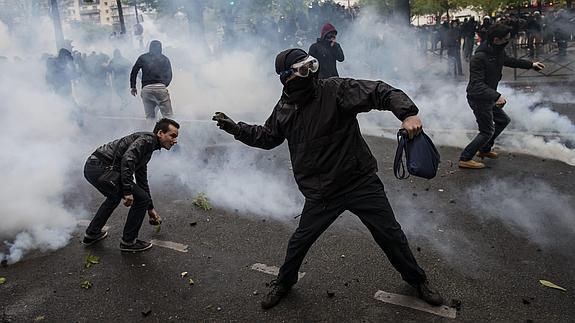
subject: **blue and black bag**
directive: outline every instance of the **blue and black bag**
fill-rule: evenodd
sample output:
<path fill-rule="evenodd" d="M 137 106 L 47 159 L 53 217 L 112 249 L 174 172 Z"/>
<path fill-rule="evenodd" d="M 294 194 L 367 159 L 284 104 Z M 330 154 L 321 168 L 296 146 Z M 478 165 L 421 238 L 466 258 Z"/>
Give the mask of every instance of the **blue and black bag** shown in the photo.
<path fill-rule="evenodd" d="M 437 172 L 440 161 L 440 155 L 430 138 L 423 132 L 412 139 L 408 139 L 408 132 L 404 129 L 400 129 L 397 134 L 398 145 L 394 162 L 394 171 L 396 178 L 401 179 L 409 178 L 409 174 L 427 179 L 431 179 L 435 177 Z M 403 153 L 405 150 L 405 154 L 406 166 L 403 162 Z M 407 174 L 405 170 L 407 165 Z"/>

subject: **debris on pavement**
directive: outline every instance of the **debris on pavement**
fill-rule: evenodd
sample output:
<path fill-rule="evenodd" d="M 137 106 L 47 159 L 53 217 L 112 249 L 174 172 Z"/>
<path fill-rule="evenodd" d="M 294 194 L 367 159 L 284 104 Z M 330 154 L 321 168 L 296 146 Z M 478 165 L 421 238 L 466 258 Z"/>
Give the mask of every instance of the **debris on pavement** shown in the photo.
<path fill-rule="evenodd" d="M 100 260 L 100 257 L 93 255 L 90 253 L 88 253 L 85 260 L 85 268 L 89 268 L 94 265 L 97 264 L 99 264 Z"/>
<path fill-rule="evenodd" d="M 0 277 L 0 285 L 2 285 L 6 283 L 7 279 L 4 277 Z"/>
<path fill-rule="evenodd" d="M 189 272 L 185 271 L 180 274 L 183 279 L 185 277 L 189 274 L 187 273 Z"/>
<path fill-rule="evenodd" d="M 544 286 L 550 288 L 557 289 L 563 291 L 567 291 L 566 289 L 551 282 L 546 280 L 539 280 L 540 283 Z"/>
<path fill-rule="evenodd" d="M 146 309 L 141 312 L 144 317 L 145 315 L 145 317 L 149 315 L 150 313 L 151 315 L 152 310 L 148 308 L 149 309 Z"/>
<path fill-rule="evenodd" d="M 36 319 L 35 317 L 33 321 L 35 322 L 39 322 L 45 320 L 45 316 L 43 315 L 39 315 L 41 316 L 37 316 Z"/>
<path fill-rule="evenodd" d="M 530 303 L 530 301 L 526 298 L 522 298 L 522 301 L 524 305 L 529 305 Z"/>
<path fill-rule="evenodd" d="M 189 285 L 194 285 L 194 280 L 191 278 L 190 277 L 188 281 Z"/>
<path fill-rule="evenodd" d="M 451 299 L 449 305 L 449 307 L 455 308 L 458 311 L 460 311 L 462 306 L 462 304 L 461 300 L 457 299 Z"/>
<path fill-rule="evenodd" d="M 192 204 L 195 206 L 207 211 L 212 209 L 211 205 L 205 193 L 201 192 L 192 200 Z"/>
<path fill-rule="evenodd" d="M 86 280 L 82 281 L 80 287 L 86 289 L 90 289 L 93 285 L 90 281 Z"/>
<path fill-rule="evenodd" d="M 327 293 L 328 298 L 331 298 L 335 296 L 335 292 L 333 291 L 328 290 L 326 293 Z"/>
<path fill-rule="evenodd" d="M 197 225 L 197 221 L 193 221 L 195 222 L 190 222 L 189 225 L 192 226 L 196 226 Z"/>

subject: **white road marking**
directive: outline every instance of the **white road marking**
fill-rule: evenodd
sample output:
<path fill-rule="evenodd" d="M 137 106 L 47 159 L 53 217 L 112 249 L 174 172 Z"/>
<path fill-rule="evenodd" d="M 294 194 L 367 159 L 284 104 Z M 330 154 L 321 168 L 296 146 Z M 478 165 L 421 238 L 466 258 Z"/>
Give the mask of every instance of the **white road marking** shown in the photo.
<path fill-rule="evenodd" d="M 170 241 L 165 241 L 153 239 L 149 242 L 153 245 L 174 250 L 177 251 L 187 253 L 188 251 L 188 245 L 186 245 Z"/>
<path fill-rule="evenodd" d="M 78 226 L 83 226 L 88 227 L 91 221 L 89 220 L 81 219 L 83 220 L 78 220 L 77 223 Z M 102 230 L 107 231 L 110 229 L 110 226 L 107 226 L 107 225 L 103 227 Z"/>
<path fill-rule="evenodd" d="M 433 306 L 428 304 L 424 301 L 418 298 L 402 295 L 390 293 L 384 291 L 378 290 L 374 296 L 375 299 L 383 302 L 401 306 L 411 308 L 417 310 L 422 311 L 444 317 L 454 319 L 456 318 L 457 311 L 455 308 L 449 307 L 445 305 L 437 306 Z"/>
<path fill-rule="evenodd" d="M 251 266 L 251 269 L 254 270 L 268 274 L 276 276 L 279 274 L 279 268 L 275 266 L 270 266 L 260 263 L 256 263 Z M 305 272 L 298 272 L 298 279 L 300 279 L 304 277 L 305 276 Z"/>

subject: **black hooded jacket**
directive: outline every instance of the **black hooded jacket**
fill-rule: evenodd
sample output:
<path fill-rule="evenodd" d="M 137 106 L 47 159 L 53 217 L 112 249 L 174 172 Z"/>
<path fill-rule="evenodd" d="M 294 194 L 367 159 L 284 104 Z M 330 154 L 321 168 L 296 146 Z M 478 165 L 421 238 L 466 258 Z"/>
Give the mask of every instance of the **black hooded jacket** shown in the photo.
<path fill-rule="evenodd" d="M 327 200 L 348 192 L 364 181 L 367 175 L 377 172 L 377 162 L 361 134 L 356 114 L 374 109 L 392 111 L 397 118 L 401 120 L 418 113 L 418 109 L 405 93 L 381 81 L 372 81 L 336 78 L 316 80 L 316 95 L 309 103 L 302 106 L 287 103 L 284 97 L 280 98 L 272 113 L 263 126 L 239 122 L 240 130 L 235 138 L 250 146 L 266 149 L 271 149 L 283 143 L 287 139 L 295 178 L 299 188 L 306 198 L 312 200 Z"/>
<path fill-rule="evenodd" d="M 532 62 L 526 60 L 518 59 L 507 56 L 504 50 L 497 52 L 493 48 L 487 41 L 478 47 L 470 62 L 470 76 L 467 88 L 467 96 L 468 100 L 477 101 L 494 102 L 498 100 L 501 94 L 497 92 L 497 87 L 502 75 L 502 70 L 503 66 L 526 69 L 532 68 Z"/>
<path fill-rule="evenodd" d="M 149 48 L 149 52 L 140 56 L 139 57 L 134 65 L 130 74 L 130 88 L 136 88 L 136 80 L 139 70 L 142 69 L 142 87 L 151 84 L 155 84 L 162 83 L 168 87 L 172 79 L 172 70 L 170 61 L 166 56 L 162 54 L 162 49 L 161 42 L 157 41 L 151 41 Z"/>
<path fill-rule="evenodd" d="M 151 132 L 137 132 L 103 145 L 96 149 L 93 154 L 104 163 L 109 165 L 114 164 L 114 168 L 120 170 L 122 191 L 124 195 L 131 195 L 134 175 L 137 185 L 150 195 L 147 176 L 147 164 L 151 158 L 152 154 L 155 150 L 159 150 L 161 146 L 155 134 Z M 149 209 L 153 208 L 152 203 Z"/>

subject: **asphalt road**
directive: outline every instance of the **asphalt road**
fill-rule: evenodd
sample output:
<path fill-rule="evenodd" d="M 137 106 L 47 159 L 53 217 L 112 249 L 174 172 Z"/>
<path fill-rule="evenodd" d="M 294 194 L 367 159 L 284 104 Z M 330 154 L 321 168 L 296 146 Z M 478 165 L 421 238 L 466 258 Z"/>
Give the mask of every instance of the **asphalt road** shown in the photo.
<path fill-rule="evenodd" d="M 216 208 L 207 212 L 194 207 L 189 189 L 168 175 L 152 186 L 156 207 L 166 219 L 159 234 L 145 222 L 140 238 L 170 241 L 188 245 L 188 253 L 157 247 L 140 254 L 121 254 L 118 245 L 126 210 L 121 206 L 110 219 L 110 236 L 93 247 L 85 248 L 79 244 L 81 229 L 66 248 L 50 253 L 35 252 L 17 264 L 0 267 L 0 276 L 6 277 L 6 283 L 0 286 L 0 322 L 107 322 L 226 321 L 252 322 L 343 321 L 348 322 L 451 321 L 438 316 L 377 301 L 373 297 L 378 290 L 413 296 L 415 292 L 402 281 L 356 217 L 346 213 L 322 236 L 310 251 L 301 270 L 307 274 L 281 304 L 267 312 L 261 309 L 259 303 L 272 276 L 249 269 L 255 262 L 280 267 L 284 256 L 287 240 L 297 225 L 297 218 L 284 221 L 217 208 L 218 201 L 211 201 Z M 396 143 L 391 140 L 368 136 L 368 142 L 380 164 L 380 174 L 398 220 L 404 228 L 418 262 L 426 270 L 432 284 L 448 299 L 459 299 L 462 304 L 456 318 L 461 321 L 514 321 L 569 322 L 575 317 L 575 292 L 574 259 L 575 228 L 573 224 L 575 197 L 574 167 L 555 161 L 503 152 L 500 159 L 488 162 L 489 168 L 479 171 L 460 170 L 455 166 L 459 149 L 440 147 L 442 161 L 438 177 L 431 181 L 414 178 L 401 181 L 394 178 L 391 170 Z M 279 176 L 289 176 L 289 155 L 283 146 L 273 151 L 245 150 L 244 154 L 258 154 L 263 167 L 277 167 Z M 84 206 L 94 212 L 103 199 L 86 183 L 80 181 L 71 196 L 88 196 Z M 565 292 L 541 286 L 539 279 L 546 279 L 566 288 Z M 88 253 L 99 256 L 101 262 L 85 269 L 85 258 Z M 89 289 L 80 288 L 85 279 L 94 285 Z"/>

